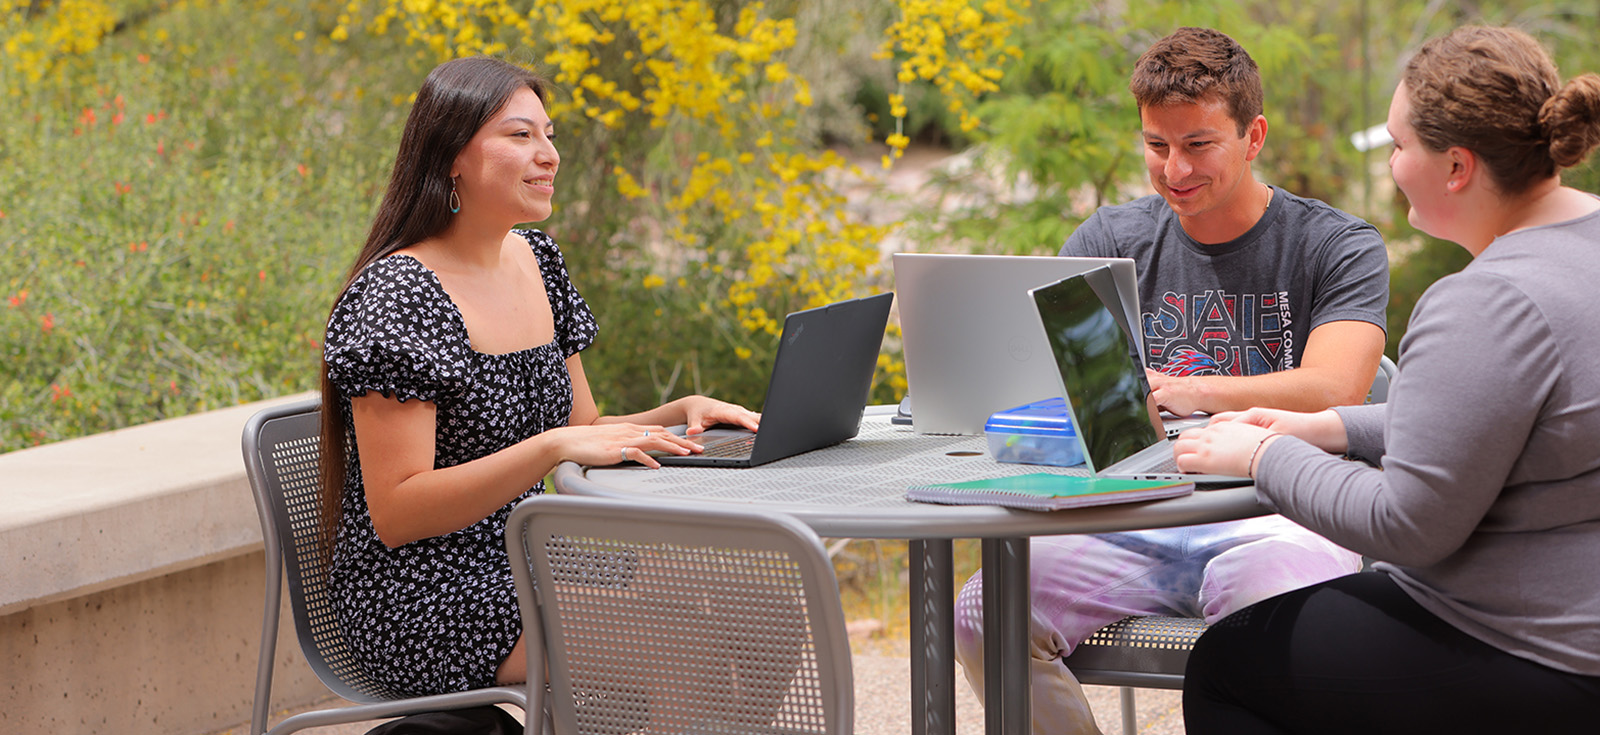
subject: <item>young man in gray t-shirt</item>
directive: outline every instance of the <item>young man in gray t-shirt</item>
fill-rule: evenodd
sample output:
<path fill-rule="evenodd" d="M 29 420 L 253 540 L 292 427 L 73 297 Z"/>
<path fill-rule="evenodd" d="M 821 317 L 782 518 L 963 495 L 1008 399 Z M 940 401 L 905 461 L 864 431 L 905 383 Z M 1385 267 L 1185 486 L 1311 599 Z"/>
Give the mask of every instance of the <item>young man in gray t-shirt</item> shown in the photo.
<path fill-rule="evenodd" d="M 1386 249 L 1373 226 L 1325 204 L 1250 181 L 1265 201 L 1261 217 L 1236 237 L 1214 242 L 1200 241 L 1186 230 L 1185 221 L 1159 194 L 1098 210 L 1070 236 L 1061 255 L 1133 258 L 1137 262 L 1145 356 L 1159 405 L 1176 414 L 1209 413 L 1266 405 L 1314 410 L 1360 402 L 1371 383 L 1384 342 L 1383 328 L 1388 285 Z"/>
<path fill-rule="evenodd" d="M 1264 144 L 1266 131 L 1259 74 L 1248 54 L 1229 37 L 1208 29 L 1183 28 L 1152 46 L 1138 61 L 1130 87 L 1138 101 L 1147 168 L 1156 194 L 1122 205 L 1100 208 L 1073 233 L 1060 254 L 1134 258 L 1137 263 L 1146 364 L 1156 404 L 1177 416 L 1267 406 L 1309 411 L 1361 402 L 1374 377 L 1384 345 L 1388 278 L 1386 249 L 1369 224 L 1324 204 L 1255 181 L 1250 165 Z M 1164 614 L 1204 617 L 1209 623 L 1258 600 L 1359 570 L 1361 558 L 1283 518 L 1271 515 L 1240 521 L 1144 532 L 1035 538 L 1031 545 L 1031 605 L 1030 647 L 1034 733 L 1099 733 L 1079 683 L 1060 660 L 1097 629 L 1128 615 Z M 981 576 L 972 577 L 957 601 L 956 653 L 974 689 L 983 696 Z"/>

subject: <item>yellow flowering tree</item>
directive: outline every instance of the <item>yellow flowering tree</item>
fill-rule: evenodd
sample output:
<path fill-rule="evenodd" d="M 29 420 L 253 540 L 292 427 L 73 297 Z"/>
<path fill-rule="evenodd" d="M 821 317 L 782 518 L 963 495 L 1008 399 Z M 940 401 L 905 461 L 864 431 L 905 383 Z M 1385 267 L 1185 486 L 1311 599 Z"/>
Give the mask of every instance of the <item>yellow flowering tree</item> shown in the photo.
<path fill-rule="evenodd" d="M 103 0 L 61 0 L 51 3 L 34 0 L 0 0 L 0 49 L 9 60 L 4 68 L 8 73 L 4 83 L 8 97 L 21 97 L 28 84 L 39 82 L 60 60 L 76 58 L 94 50 L 115 27 L 117 16 L 110 3 Z"/>
<path fill-rule="evenodd" d="M 542 225 L 562 242 L 576 279 L 603 322 L 589 374 L 609 408 L 624 409 L 694 390 L 758 404 L 783 313 L 889 288 L 880 247 L 900 216 L 852 192 L 874 188 L 879 153 L 893 160 L 910 140 L 901 127 L 865 140 L 860 87 L 877 99 L 896 95 L 889 119 L 905 116 L 903 100 L 937 97 L 954 130 L 999 73 L 1013 17 L 1005 3 L 829 0 L 570 0 L 0 0 L 0 81 L 10 113 L 0 120 L 0 147 L 14 173 L 0 182 L 0 307 L 0 443 L 36 443 L 310 387 L 330 291 L 371 216 L 406 108 L 423 72 L 443 59 L 482 52 L 529 63 L 551 79 L 564 160 L 556 215 Z M 906 390 L 896 334 L 891 333 L 880 366 L 877 400 L 895 400 Z"/>
<path fill-rule="evenodd" d="M 1022 56 L 1022 51 L 1011 40 L 1014 33 L 1026 20 L 1022 12 L 1031 5 L 1030 0 L 897 0 L 901 17 L 888 28 L 880 57 L 897 59 L 896 80 L 901 89 L 889 97 L 890 113 L 896 122 L 896 131 L 885 140 L 891 149 L 882 162 L 886 169 L 902 154 L 910 141 L 903 129 L 906 112 L 904 86 L 920 82 L 932 85 L 944 99 L 948 112 L 956 117 L 958 131 L 971 134 L 981 122 L 973 113 L 970 103 L 986 94 L 1000 91 L 999 82 L 1004 74 L 1003 67 Z"/>
<path fill-rule="evenodd" d="M 550 110 L 563 134 L 563 195 L 555 218 L 545 224 L 563 243 L 584 293 L 606 307 L 598 311 L 607 334 L 599 350 L 626 354 L 622 360 L 595 361 L 599 378 L 616 384 L 630 406 L 692 390 L 710 390 L 735 399 L 758 403 L 783 313 L 864 294 L 882 286 L 879 244 L 887 230 L 850 214 L 840 187 L 847 177 L 859 177 L 845 158 L 799 133 L 799 121 L 814 103 L 811 83 L 791 68 L 797 39 L 796 5 L 695 0 L 454 0 L 351 0 L 330 35 L 337 40 L 363 30 L 380 34 L 402 29 L 425 65 L 460 55 L 536 53 L 535 64 L 559 90 Z M 607 373 L 611 364 L 633 373 L 642 359 L 656 374 L 648 384 L 634 376 Z M 891 362 L 886 392 L 903 391 L 903 372 Z M 713 379 L 709 366 L 738 366 Z M 671 343 L 659 339 L 665 331 L 683 336 Z"/>

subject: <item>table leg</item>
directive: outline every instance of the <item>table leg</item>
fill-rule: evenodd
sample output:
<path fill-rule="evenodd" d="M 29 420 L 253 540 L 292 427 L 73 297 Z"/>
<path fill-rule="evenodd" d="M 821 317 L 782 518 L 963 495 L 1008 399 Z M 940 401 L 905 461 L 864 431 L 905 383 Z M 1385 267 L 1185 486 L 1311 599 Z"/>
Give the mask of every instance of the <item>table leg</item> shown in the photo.
<path fill-rule="evenodd" d="M 912 735 L 955 735 L 955 683 L 953 643 L 954 603 L 953 574 L 953 542 L 947 538 L 909 541 L 909 556 L 911 577 L 910 634 Z"/>
<path fill-rule="evenodd" d="M 1029 546 L 1027 538 L 983 539 L 983 589 L 985 685 L 985 728 L 988 735 L 1030 735 L 1032 730 L 1028 651 L 1029 611 Z"/>

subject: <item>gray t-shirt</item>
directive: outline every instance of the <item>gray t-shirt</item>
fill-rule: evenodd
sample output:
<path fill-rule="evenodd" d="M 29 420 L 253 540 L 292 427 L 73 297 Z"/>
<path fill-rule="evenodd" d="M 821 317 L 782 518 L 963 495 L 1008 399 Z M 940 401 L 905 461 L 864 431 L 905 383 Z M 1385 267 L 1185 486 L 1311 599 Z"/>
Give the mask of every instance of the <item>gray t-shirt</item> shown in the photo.
<path fill-rule="evenodd" d="M 1378 565 L 1424 607 L 1471 635 L 1505 651 L 1565 671 L 1600 677 L 1600 408 L 1600 331 L 1595 328 L 1593 285 L 1600 282 L 1600 216 L 1599 212 L 1567 222 L 1517 231 L 1496 240 L 1462 272 L 1438 280 L 1418 301 L 1401 347 L 1400 369 L 1386 404 L 1336 409 L 1344 420 L 1353 456 L 1382 460 L 1382 470 L 1340 460 L 1294 438 L 1277 441 L 1261 454 L 1257 474 L 1258 495 L 1282 514 L 1341 545 L 1388 563 Z"/>
<path fill-rule="evenodd" d="M 1136 261 L 1146 365 L 1176 375 L 1255 375 L 1297 367 L 1310 330 L 1325 323 L 1346 320 L 1365 321 L 1386 329 L 1385 309 L 1388 297 L 1388 257 L 1379 232 L 1360 219 L 1315 200 L 1298 197 L 1275 187 L 1269 208 L 1255 226 L 1234 241 L 1204 245 L 1187 236 L 1176 215 L 1161 197 L 1154 194 L 1123 205 L 1101 207 L 1076 229 L 1059 252 L 1064 256 L 1127 257 Z"/>

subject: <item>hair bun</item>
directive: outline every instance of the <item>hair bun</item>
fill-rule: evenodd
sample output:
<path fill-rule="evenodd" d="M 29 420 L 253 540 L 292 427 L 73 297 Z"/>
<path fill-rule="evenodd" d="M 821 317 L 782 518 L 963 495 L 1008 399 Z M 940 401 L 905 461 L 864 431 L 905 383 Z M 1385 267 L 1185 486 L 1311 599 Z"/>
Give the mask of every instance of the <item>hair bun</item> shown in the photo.
<path fill-rule="evenodd" d="M 1600 143 L 1600 75 L 1589 73 L 1570 80 L 1543 104 L 1539 113 L 1539 126 L 1550 141 L 1550 159 L 1560 168 L 1572 167 L 1582 162 Z"/>

